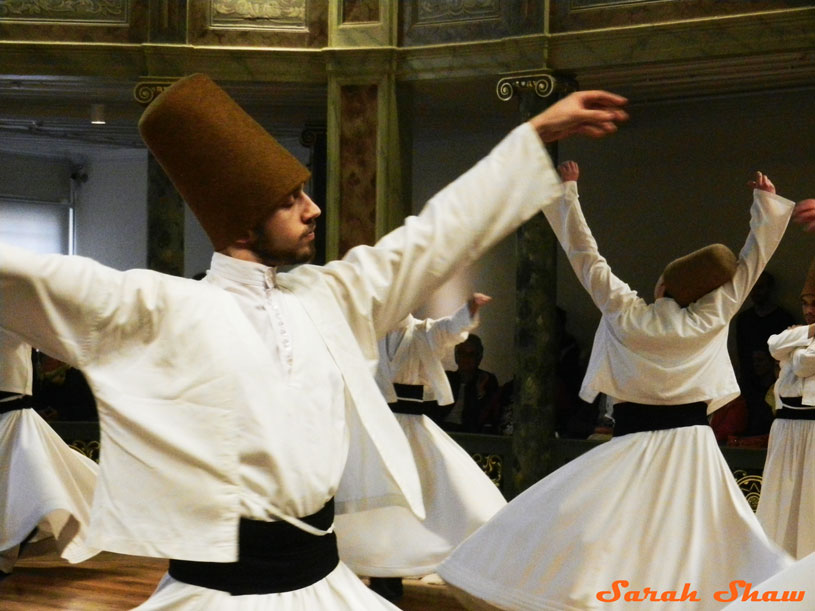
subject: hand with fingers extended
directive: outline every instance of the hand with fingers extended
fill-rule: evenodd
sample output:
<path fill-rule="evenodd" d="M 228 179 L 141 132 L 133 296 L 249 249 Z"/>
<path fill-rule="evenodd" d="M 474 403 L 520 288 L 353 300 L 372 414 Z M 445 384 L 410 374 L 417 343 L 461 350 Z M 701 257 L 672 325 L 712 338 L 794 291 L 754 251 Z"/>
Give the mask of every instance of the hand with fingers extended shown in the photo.
<path fill-rule="evenodd" d="M 579 165 L 574 161 L 566 161 L 561 163 L 557 166 L 557 170 L 563 182 L 573 181 L 577 181 L 579 177 Z"/>
<path fill-rule="evenodd" d="M 806 199 L 799 202 L 795 207 L 792 216 L 793 221 L 803 226 L 803 230 L 807 232 L 811 232 L 815 231 L 815 199 Z"/>
<path fill-rule="evenodd" d="M 626 98 L 612 93 L 600 90 L 577 91 L 557 102 L 528 121 L 537 131 L 543 142 L 548 143 L 577 134 L 595 138 L 599 138 L 617 131 L 617 124 L 628 119 L 628 115 L 622 108 L 627 102 Z"/>
<path fill-rule="evenodd" d="M 769 177 L 762 173 L 757 171 L 753 180 L 748 181 L 748 185 L 752 188 L 761 190 L 775 194 L 776 190 Z"/>

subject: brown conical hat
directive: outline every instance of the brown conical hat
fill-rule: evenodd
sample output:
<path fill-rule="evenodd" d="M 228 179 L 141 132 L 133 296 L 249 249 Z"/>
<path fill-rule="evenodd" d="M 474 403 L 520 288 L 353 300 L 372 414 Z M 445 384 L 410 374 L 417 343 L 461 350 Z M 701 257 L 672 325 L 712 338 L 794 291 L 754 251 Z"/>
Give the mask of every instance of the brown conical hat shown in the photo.
<path fill-rule="evenodd" d="M 712 244 L 675 260 L 667 265 L 663 274 L 666 294 L 670 295 L 680 306 L 684 307 L 697 300 L 709 292 L 723 285 L 733 277 L 737 266 L 737 258 L 729 248 L 722 244 Z"/>
<path fill-rule="evenodd" d="M 145 110 L 139 122 L 139 129 L 143 140 L 201 223 L 216 250 L 221 250 L 253 228 L 286 197 L 309 178 L 310 172 L 253 119 L 223 90 L 206 75 L 195 74 L 179 80 L 161 93 Z"/>
<path fill-rule="evenodd" d="M 804 284 L 801 292 L 801 296 L 808 295 L 815 295 L 815 259 L 813 259 L 808 270 Z"/>

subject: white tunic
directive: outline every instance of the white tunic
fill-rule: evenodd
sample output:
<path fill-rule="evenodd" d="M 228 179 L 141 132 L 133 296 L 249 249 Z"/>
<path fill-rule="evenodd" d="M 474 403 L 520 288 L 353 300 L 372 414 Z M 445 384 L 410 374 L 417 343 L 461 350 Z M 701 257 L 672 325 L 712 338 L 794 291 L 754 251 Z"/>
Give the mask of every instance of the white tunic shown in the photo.
<path fill-rule="evenodd" d="M 82 562 L 100 551 L 85 544 L 90 516 L 90 508 L 98 471 L 96 463 L 69 447 L 33 409 L 22 409 L 0 414 L 0 489 L 3 493 L 0 503 L 0 571 L 11 572 L 17 557 L 19 544 L 37 527 L 37 533 L 33 539 L 41 552 L 55 548 L 61 557 L 72 563 Z M 33 372 L 31 346 L 0 330 L 0 390 L 31 396 Z"/>
<path fill-rule="evenodd" d="M 760 581 L 787 566 L 791 559 L 767 538 L 726 464 L 708 425 L 686 427 L 621 435 L 580 456 L 526 490 L 456 549 L 437 571 L 450 584 L 485 602 L 510 610 L 630 609 L 631 601 L 598 599 L 599 592 L 612 590 L 613 581 L 626 580 L 632 590 L 679 591 L 686 582 L 701 594 L 699 602 L 659 602 L 664 611 L 713 610 L 725 606 L 713 598 L 714 591 L 734 579 Z M 684 309 L 668 298 L 649 305 L 614 275 L 598 250 L 578 203 L 576 183 L 570 182 L 563 200 L 544 210 L 576 274 L 602 313 L 581 395 L 589 401 L 600 391 L 619 400 L 658 405 L 705 401 L 710 412 L 738 391 L 726 347 L 728 324 L 781 239 L 793 208 L 793 202 L 757 190 L 754 194 L 750 234 L 742 251 L 734 279 Z"/>
<path fill-rule="evenodd" d="M 772 336 L 767 340 L 771 356 L 779 362 L 780 369 L 778 378 L 774 388 L 777 403 L 779 397 L 801 397 L 803 406 L 810 406 L 815 407 L 815 342 L 809 336 L 809 325 L 799 325 Z M 786 406 L 794 409 L 796 406 Z"/>
<path fill-rule="evenodd" d="M 0 325 L 85 373 L 97 400 L 101 430 L 101 474 L 93 505 L 92 542 L 105 549 L 123 553 L 201 561 L 233 562 L 238 556 L 238 521 L 245 511 L 302 525 L 297 518 L 316 512 L 332 496 L 361 481 L 361 466 L 374 462 L 387 474 L 393 496 L 380 501 L 409 507 L 419 518 L 424 516 L 420 483 L 407 441 L 373 380 L 378 340 L 459 268 L 467 265 L 562 193 L 560 182 L 534 129 L 525 123 L 510 134 L 484 160 L 430 200 L 421 213 L 371 247 L 362 246 L 324 267 L 304 266 L 276 276 L 277 286 L 244 286 L 220 272 L 211 281 L 197 282 L 144 270 L 116 271 L 84 258 L 35 254 L 0 244 Z M 314 386 L 339 371 L 345 422 L 338 421 L 335 402 L 326 407 L 325 417 L 300 419 L 303 396 L 293 382 L 300 367 L 321 342 L 334 364 L 327 373 L 315 367 L 310 373 Z M 323 600 L 323 608 L 351 608 L 349 599 Z M 269 302 L 243 298 L 243 293 L 259 296 L 269 288 L 273 294 Z M 299 595 L 288 593 L 289 608 L 314 609 L 296 604 Z M 276 319 L 273 304 L 279 305 L 282 327 L 268 329 Z M 310 439 L 324 440 L 333 433 L 337 438 L 318 448 Z M 292 342 L 290 355 L 282 341 L 284 327 Z M 338 592 L 317 583 L 307 591 Z M 291 377 L 276 377 L 282 366 L 291 369 Z M 313 344 L 300 351 L 298 334 Z M 268 330 L 259 335 L 256 318 Z"/>
<path fill-rule="evenodd" d="M 404 507 L 396 505 L 340 514 L 335 518 L 340 556 L 357 574 L 380 577 L 419 576 L 433 572 L 441 561 L 463 540 L 493 516 L 506 502 L 496 486 L 466 452 L 426 415 L 397 413 L 396 417 L 406 436 L 419 471 L 427 518 L 420 520 Z M 465 305 L 453 316 L 435 320 L 417 320 L 411 316 L 379 343 L 380 363 L 377 373 L 377 382 L 384 395 L 396 398 L 393 383 L 433 386 L 424 399 L 438 398 L 441 404 L 452 402 L 452 394 L 440 360 L 444 353 L 467 337 L 467 332 L 477 324 Z M 370 469 L 357 489 L 377 491 L 388 486 L 385 473 Z M 352 504 L 359 509 L 376 504 L 374 500 L 364 497 L 353 499 Z M 345 506 L 352 503 L 349 499 L 344 499 Z"/>
<path fill-rule="evenodd" d="M 729 322 L 738 311 L 783 235 L 794 203 L 782 197 L 755 189 L 750 223 L 751 231 L 741 251 L 736 271 L 731 281 L 683 309 L 672 299 L 663 297 L 650 305 L 625 283 L 613 274 L 605 259 L 600 255 L 577 202 L 577 182 L 568 182 L 565 186 L 567 195 L 562 205 L 550 207 L 545 212 L 579 280 L 603 315 L 595 335 L 590 358 L 580 394 L 585 401 L 591 402 L 601 392 L 616 400 L 647 404 L 675 405 L 702 401 L 708 403 L 708 415 L 737 396 L 740 392 L 727 348 Z"/>
<path fill-rule="evenodd" d="M 762 476 L 762 488 L 756 515 L 770 538 L 796 558 L 801 558 L 815 552 L 815 420 L 776 418 L 771 427 L 766 458 Z M 780 362 L 780 373 L 774 389 L 777 406 L 792 409 L 803 409 L 798 406 L 783 406 L 780 397 L 802 397 L 803 407 L 815 407 L 815 352 L 812 347 L 813 341 L 808 336 L 809 327 L 803 324 L 769 337 L 768 344 L 772 356 Z"/>
<path fill-rule="evenodd" d="M 443 406 L 453 402 L 453 396 L 442 362 L 443 357 L 452 351 L 456 344 L 463 342 L 468 337 L 468 332 L 478 325 L 478 317 L 471 317 L 466 304 L 452 315 L 444 318 L 419 320 L 410 315 L 395 329 L 378 342 L 379 359 L 375 376 L 377 384 L 388 403 L 394 403 L 397 398 L 393 383 L 423 385 L 423 401 L 436 401 Z"/>

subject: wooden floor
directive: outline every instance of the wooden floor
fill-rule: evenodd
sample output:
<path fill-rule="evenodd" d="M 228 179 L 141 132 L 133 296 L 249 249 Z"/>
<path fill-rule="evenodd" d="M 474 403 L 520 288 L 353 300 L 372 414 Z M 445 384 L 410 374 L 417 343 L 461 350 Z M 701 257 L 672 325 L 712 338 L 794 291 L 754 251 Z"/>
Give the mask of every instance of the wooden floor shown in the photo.
<path fill-rule="evenodd" d="M 0 611 L 31 611 L 48 610 L 71 611 L 123 611 L 131 609 L 147 599 L 166 570 L 167 560 L 124 556 L 105 552 L 83 563 L 72 566 L 55 555 L 19 560 L 11 575 L 0 582 Z M 404 580 L 405 595 L 396 605 L 404 611 L 460 611 L 465 609 L 457 603 L 445 586 L 429 585 L 417 580 Z"/>

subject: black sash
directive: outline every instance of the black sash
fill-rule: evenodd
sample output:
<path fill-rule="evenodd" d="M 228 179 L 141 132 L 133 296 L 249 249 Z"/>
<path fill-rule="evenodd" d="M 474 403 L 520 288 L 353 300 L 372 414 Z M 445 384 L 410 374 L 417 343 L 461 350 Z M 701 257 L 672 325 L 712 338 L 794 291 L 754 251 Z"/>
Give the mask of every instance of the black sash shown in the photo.
<path fill-rule="evenodd" d="M 393 385 L 397 398 L 396 402 L 388 404 L 391 410 L 396 413 L 415 415 L 424 415 L 433 416 L 438 407 L 437 401 L 423 401 L 423 395 L 424 389 L 422 385 L 415 385 L 395 383 Z"/>
<path fill-rule="evenodd" d="M 807 406 L 803 406 L 802 401 L 802 397 L 779 397 L 782 405 L 775 413 L 776 418 L 800 420 L 815 420 L 815 407 Z M 785 406 L 797 407 L 802 409 L 789 409 Z"/>
<path fill-rule="evenodd" d="M 700 425 L 708 425 L 707 414 L 707 406 L 704 402 L 700 402 L 678 405 L 648 405 L 626 402 L 614 405 L 614 423 L 613 436 L 619 436 L 637 432 L 661 430 Z"/>
<path fill-rule="evenodd" d="M 8 413 L 9 412 L 33 407 L 33 398 L 30 396 L 23 396 L 16 399 L 5 401 L 0 401 L 0 414 Z M 5 394 L 8 396 L 8 393 L 2 393 Z"/>
<path fill-rule="evenodd" d="M 178 581 L 202 587 L 228 592 L 233 595 L 265 594 L 287 592 L 307 587 L 321 580 L 335 569 L 339 562 L 335 533 L 314 536 L 284 521 L 268 522 L 258 521 L 241 518 L 239 529 L 239 561 L 231 563 L 201 562 L 170 559 L 169 564 L 169 574 Z M 330 527 L 334 518 L 334 502 L 333 498 L 319 511 L 300 520 L 323 531 Z"/>

